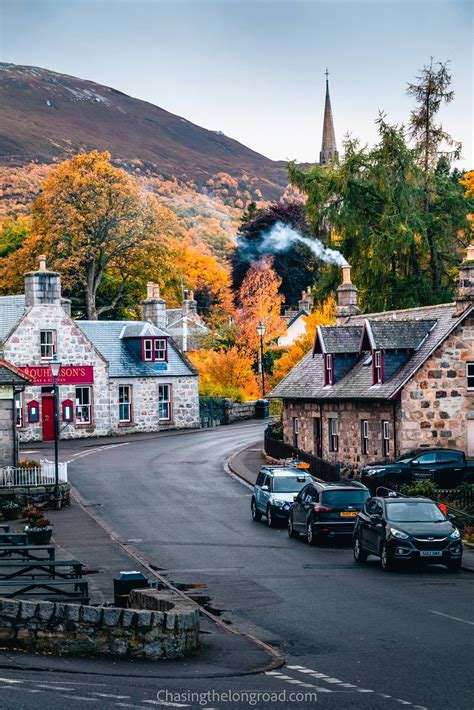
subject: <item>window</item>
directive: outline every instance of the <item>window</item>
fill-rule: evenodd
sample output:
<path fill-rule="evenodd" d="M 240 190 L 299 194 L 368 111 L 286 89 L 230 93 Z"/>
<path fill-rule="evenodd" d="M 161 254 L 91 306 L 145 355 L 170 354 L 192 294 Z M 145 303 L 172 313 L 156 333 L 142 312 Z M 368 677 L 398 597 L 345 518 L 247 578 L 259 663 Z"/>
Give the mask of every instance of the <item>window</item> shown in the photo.
<path fill-rule="evenodd" d="M 324 381 L 325 386 L 334 384 L 333 358 L 333 354 L 325 354 L 324 357 L 325 374 Z"/>
<path fill-rule="evenodd" d="M 153 344 L 153 340 L 151 339 L 144 339 L 143 342 L 143 360 L 146 361 L 153 361 L 154 357 Z"/>
<path fill-rule="evenodd" d="M 154 343 L 155 345 L 155 361 L 167 361 L 167 347 L 165 339 L 155 339 Z"/>
<path fill-rule="evenodd" d="M 128 423 L 132 421 L 132 413 L 131 390 L 131 385 L 120 385 L 119 388 L 118 398 L 119 406 L 119 422 L 124 423 Z"/>
<path fill-rule="evenodd" d="M 428 452 L 417 457 L 413 462 L 415 464 L 415 460 L 419 465 L 435 464 L 437 459 L 437 455 L 436 452 Z"/>
<path fill-rule="evenodd" d="M 292 419 L 292 444 L 296 449 L 298 446 L 298 420 L 295 416 Z"/>
<path fill-rule="evenodd" d="M 437 462 L 445 464 L 452 463 L 460 465 L 464 464 L 463 463 L 463 458 L 461 452 L 451 451 L 447 451 L 443 452 L 441 451 L 437 453 Z"/>
<path fill-rule="evenodd" d="M 369 424 L 368 420 L 361 420 L 360 424 L 361 428 L 361 454 L 368 454 L 369 448 Z"/>
<path fill-rule="evenodd" d="M 373 364 L 374 362 L 373 371 L 373 384 L 381 384 L 383 381 L 383 362 L 382 353 L 379 349 L 374 352 Z"/>
<path fill-rule="evenodd" d="M 24 426 L 23 418 L 23 392 L 16 392 L 14 397 L 15 401 L 15 425 L 18 429 Z"/>
<path fill-rule="evenodd" d="M 467 388 L 470 390 L 474 390 L 474 362 L 468 362 L 466 364 L 467 384 Z"/>
<path fill-rule="evenodd" d="M 39 403 L 34 400 L 29 402 L 27 406 L 28 412 L 28 423 L 39 423 Z"/>
<path fill-rule="evenodd" d="M 338 422 L 337 418 L 330 417 L 328 420 L 329 445 L 329 452 L 338 452 Z"/>
<path fill-rule="evenodd" d="M 390 437 L 389 420 L 382 420 L 382 455 L 388 458 L 390 449 Z"/>
<path fill-rule="evenodd" d="M 90 387 L 76 387 L 75 396 L 76 424 L 82 425 L 91 423 L 92 419 L 91 414 L 91 391 Z"/>
<path fill-rule="evenodd" d="M 69 423 L 73 422 L 74 416 L 74 404 L 72 400 L 68 399 L 62 402 L 62 418 L 63 422 Z"/>
<path fill-rule="evenodd" d="M 41 359 L 52 359 L 56 351 L 56 332 L 53 330 L 40 330 L 40 343 Z"/>
<path fill-rule="evenodd" d="M 171 385 L 165 384 L 159 386 L 159 405 L 159 421 L 171 421 Z"/>
<path fill-rule="evenodd" d="M 319 498 L 318 493 L 314 487 L 310 486 L 306 489 L 303 500 L 305 503 L 309 503 L 309 504 L 318 502 Z"/>
<path fill-rule="evenodd" d="M 256 483 L 257 486 L 259 486 L 263 485 L 263 482 L 265 474 L 262 472 L 261 471 L 258 475 Z"/>

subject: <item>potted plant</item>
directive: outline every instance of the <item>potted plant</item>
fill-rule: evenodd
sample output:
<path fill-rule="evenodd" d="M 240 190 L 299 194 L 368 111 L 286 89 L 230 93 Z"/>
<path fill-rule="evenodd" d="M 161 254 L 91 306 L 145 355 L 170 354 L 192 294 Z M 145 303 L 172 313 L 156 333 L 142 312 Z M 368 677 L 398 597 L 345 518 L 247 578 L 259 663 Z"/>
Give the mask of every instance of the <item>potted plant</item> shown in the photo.
<path fill-rule="evenodd" d="M 17 520 L 19 516 L 21 510 L 21 506 L 13 500 L 2 502 L 1 508 L 4 519 L 10 521 Z"/>
<path fill-rule="evenodd" d="M 24 529 L 27 534 L 29 544 L 47 544 L 50 542 L 52 533 L 52 528 L 48 519 L 44 517 L 42 511 L 37 508 L 33 508 L 28 512 L 27 517 L 28 522 Z"/>

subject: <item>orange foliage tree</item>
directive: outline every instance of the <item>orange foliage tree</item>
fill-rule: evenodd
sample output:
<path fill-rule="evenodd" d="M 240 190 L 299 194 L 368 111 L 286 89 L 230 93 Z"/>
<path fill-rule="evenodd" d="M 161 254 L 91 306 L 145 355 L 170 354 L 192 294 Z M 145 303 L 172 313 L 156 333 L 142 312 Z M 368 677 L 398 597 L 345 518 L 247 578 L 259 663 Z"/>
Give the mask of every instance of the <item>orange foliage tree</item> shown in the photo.
<path fill-rule="evenodd" d="M 189 357 L 199 372 L 199 391 L 202 396 L 209 396 L 228 397 L 238 401 L 246 399 L 254 399 L 258 397 L 258 384 L 255 374 L 252 369 L 252 364 L 248 357 L 234 346 L 227 350 L 201 350 L 188 353 Z"/>
<path fill-rule="evenodd" d="M 239 290 L 239 307 L 237 312 L 236 323 L 239 333 L 237 340 L 238 347 L 248 355 L 253 356 L 258 352 L 260 339 L 256 329 L 260 322 L 264 322 L 266 327 L 265 342 L 270 343 L 285 331 L 285 324 L 281 316 L 281 308 L 284 298 L 279 291 L 281 280 L 277 275 L 272 267 L 273 261 L 272 257 L 265 257 L 254 263 L 249 269 Z"/>
<path fill-rule="evenodd" d="M 299 336 L 290 348 L 275 363 L 273 374 L 271 378 L 271 386 L 273 387 L 290 372 L 290 371 L 313 346 L 317 326 L 333 324 L 335 319 L 336 305 L 334 297 L 330 296 L 322 305 L 321 307 L 316 309 L 307 317 L 305 332 Z"/>

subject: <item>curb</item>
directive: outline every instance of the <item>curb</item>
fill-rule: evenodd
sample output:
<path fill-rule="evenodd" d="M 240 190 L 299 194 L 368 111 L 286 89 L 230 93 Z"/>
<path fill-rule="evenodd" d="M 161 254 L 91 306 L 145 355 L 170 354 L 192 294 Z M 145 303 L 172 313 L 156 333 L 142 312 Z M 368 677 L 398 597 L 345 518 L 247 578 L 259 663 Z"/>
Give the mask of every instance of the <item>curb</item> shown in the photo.
<path fill-rule="evenodd" d="M 115 531 L 93 511 L 86 507 L 85 501 L 79 492 L 71 484 L 71 494 L 78 506 L 93 519 L 96 524 L 108 535 L 112 541 L 122 549 L 164 585 L 182 598 L 191 601 L 190 597 L 181 590 L 177 588 L 158 572 L 152 568 L 146 559 L 133 546 L 122 542 Z M 205 616 L 212 622 L 228 633 L 246 638 L 256 645 L 268 654 L 272 660 L 266 665 L 253 670 L 233 673 L 212 674 L 204 677 L 228 677 L 252 675 L 264 673 L 277 669 L 284 665 L 287 660 L 271 646 L 253 635 L 242 632 L 235 627 L 230 627 L 217 617 L 207 610 L 200 608 L 200 613 Z M 164 679 L 167 676 L 159 676 Z M 135 675 L 132 677 L 140 677 Z M 176 678 L 176 675 L 171 677 Z"/>

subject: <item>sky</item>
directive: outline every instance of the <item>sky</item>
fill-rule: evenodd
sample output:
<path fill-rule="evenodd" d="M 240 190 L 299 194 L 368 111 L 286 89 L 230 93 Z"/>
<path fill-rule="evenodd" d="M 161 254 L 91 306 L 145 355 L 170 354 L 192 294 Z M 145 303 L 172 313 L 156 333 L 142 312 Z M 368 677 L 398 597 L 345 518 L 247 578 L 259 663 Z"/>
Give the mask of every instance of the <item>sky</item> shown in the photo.
<path fill-rule="evenodd" d="M 321 145 L 326 66 L 328 70 L 335 127 L 339 149 L 347 133 L 370 145 L 376 140 L 375 119 L 382 110 L 391 122 L 406 124 L 413 102 L 406 94 L 406 85 L 432 57 L 439 61 L 450 60 L 455 100 L 439 112 L 443 127 L 463 144 L 463 156 L 458 167 L 473 168 L 473 73 L 474 1 L 467 0 L 0 0 L 0 61 L 38 66 L 101 83 L 148 101 L 207 128 L 219 130 L 272 159 L 317 162 Z"/>

